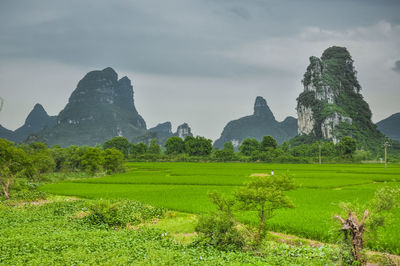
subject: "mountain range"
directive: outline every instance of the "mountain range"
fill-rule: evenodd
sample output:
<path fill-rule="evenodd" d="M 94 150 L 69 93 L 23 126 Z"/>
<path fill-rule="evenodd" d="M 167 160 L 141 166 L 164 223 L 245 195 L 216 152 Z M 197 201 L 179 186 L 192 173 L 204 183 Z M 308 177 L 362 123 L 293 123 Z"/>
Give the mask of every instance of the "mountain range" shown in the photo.
<path fill-rule="evenodd" d="M 372 112 L 360 93 L 361 87 L 358 82 L 352 59 L 346 48 L 333 46 L 325 50 L 321 58 L 310 57 L 310 64 L 307 69 L 303 81 L 304 91 L 299 95 L 297 109 L 299 119 L 288 117 L 282 122 L 276 120 L 265 99 L 260 96 L 256 97 L 252 115 L 233 120 L 226 124 L 220 136 L 214 143 L 214 147 L 221 148 L 225 142 L 232 142 L 237 148 L 245 138 L 255 138 L 260 141 L 264 135 L 270 135 L 276 139 L 279 144 L 292 138 L 298 134 L 310 136 L 315 139 L 332 139 L 335 143 L 343 136 L 349 135 L 357 139 L 360 144 L 367 148 L 373 142 L 380 142 L 385 134 L 392 139 L 400 141 L 400 113 L 395 114 L 375 124 L 371 120 Z M 178 136 L 183 139 L 187 136 L 193 136 L 191 129 L 187 123 L 179 125 L 176 132 L 172 132 L 172 124 L 168 122 L 161 123 L 152 128 L 147 129 L 145 121 L 136 109 L 134 102 L 134 93 L 131 81 L 128 77 L 118 78 L 118 74 L 110 67 L 102 70 L 97 70 L 87 73 L 78 83 L 76 88 L 72 93 L 64 109 L 56 116 L 49 116 L 41 104 L 36 104 L 25 120 L 24 125 L 14 131 L 8 130 L 0 125 L 0 138 L 5 138 L 17 143 L 29 141 L 43 141 L 51 146 L 57 144 L 62 146 L 77 145 L 86 145 L 93 146 L 101 144 L 115 136 L 123 136 L 133 143 L 142 142 L 148 143 L 155 137 L 162 146 L 170 136 Z"/>
<path fill-rule="evenodd" d="M 279 144 L 297 135 L 297 119 L 288 116 L 283 122 L 277 122 L 265 99 L 260 96 L 255 98 L 253 115 L 243 117 L 229 122 L 224 128 L 220 138 L 215 141 L 214 147 L 218 148 L 222 148 L 226 142 L 230 141 L 237 148 L 245 138 L 254 138 L 260 141 L 265 135 L 269 135 L 275 138 Z"/>

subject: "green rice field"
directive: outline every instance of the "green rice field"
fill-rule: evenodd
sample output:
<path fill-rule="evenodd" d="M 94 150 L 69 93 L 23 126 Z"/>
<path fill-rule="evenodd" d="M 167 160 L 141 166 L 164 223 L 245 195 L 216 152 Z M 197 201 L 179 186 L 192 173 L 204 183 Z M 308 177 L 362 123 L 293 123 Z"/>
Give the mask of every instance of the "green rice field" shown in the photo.
<path fill-rule="evenodd" d="M 384 186 L 400 186 L 400 165 L 390 165 L 386 170 L 381 164 L 353 164 L 341 165 L 335 164 L 323 165 L 271 164 L 245 163 L 138 163 L 127 163 L 127 172 L 105 177 L 81 179 L 65 182 L 43 185 L 40 190 L 54 194 L 80 197 L 92 199 L 125 199 L 136 200 L 156 206 L 184 212 L 200 214 L 214 209 L 206 194 L 212 191 L 219 191 L 225 194 L 231 194 L 250 178 L 250 174 L 263 173 L 269 173 L 273 170 L 275 174 L 288 173 L 294 177 L 299 188 L 288 193 L 296 207 L 292 209 L 281 210 L 269 221 L 268 225 L 270 230 L 327 242 L 333 242 L 338 234 L 333 215 L 341 211 L 339 202 L 365 202 L 372 198 L 377 188 Z M 381 250 L 400 255 L 400 211 L 396 209 L 393 213 L 392 223 L 380 231 L 376 240 L 369 241 L 369 247 L 376 250 Z M 256 213 L 247 212 L 238 214 L 241 221 L 251 224 L 256 222 Z"/>

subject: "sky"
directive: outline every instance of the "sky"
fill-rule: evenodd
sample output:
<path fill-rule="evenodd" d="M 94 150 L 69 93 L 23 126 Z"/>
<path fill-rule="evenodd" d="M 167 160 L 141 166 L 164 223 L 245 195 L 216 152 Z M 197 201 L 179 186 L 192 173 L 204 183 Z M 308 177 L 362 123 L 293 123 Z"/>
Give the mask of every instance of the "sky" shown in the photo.
<path fill-rule="evenodd" d="M 296 116 L 296 98 L 304 90 L 301 81 L 311 56 L 320 56 L 325 49 L 331 46 L 345 46 L 352 55 L 364 98 L 370 104 L 374 123 L 400 111 L 400 0 L 272 0 L 148 0 L 144 1 L 126 0 L 71 0 L 67 1 L 49 0 L 0 0 L 0 95 L 4 100 L 4 106 L 0 113 L 0 124 L 6 128 L 14 130 L 23 124 L 26 117 L 36 103 L 41 103 L 50 115 L 57 115 L 66 105 L 69 97 L 79 81 L 89 71 L 112 67 L 121 77 L 128 76 L 133 82 L 135 106 L 146 122 L 149 128 L 166 121 L 172 121 L 174 132 L 178 125 L 187 122 L 195 135 L 200 135 L 216 140 L 220 135 L 223 128 L 229 121 L 252 114 L 256 96 L 263 96 L 279 122 L 288 116 Z"/>

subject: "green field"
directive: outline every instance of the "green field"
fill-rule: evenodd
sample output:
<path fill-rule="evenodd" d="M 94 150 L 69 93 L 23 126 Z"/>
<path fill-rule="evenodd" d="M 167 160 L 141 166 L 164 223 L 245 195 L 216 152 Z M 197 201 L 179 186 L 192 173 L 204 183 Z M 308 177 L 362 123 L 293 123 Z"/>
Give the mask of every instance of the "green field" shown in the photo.
<path fill-rule="evenodd" d="M 400 181 L 400 165 L 390 165 L 388 169 L 384 169 L 382 165 L 371 164 L 327 165 L 258 164 L 253 163 L 127 163 L 127 173 L 98 178 L 80 179 L 66 182 L 44 185 L 41 190 L 54 194 L 83 197 L 93 199 L 125 199 L 136 200 L 153 205 L 179 211 L 194 213 L 203 213 L 215 208 L 208 199 L 207 193 L 211 191 L 219 191 L 230 195 L 254 173 L 270 173 L 272 169 L 277 174 L 289 172 L 294 177 L 299 188 L 288 193 L 295 204 L 296 209 L 282 210 L 268 223 L 270 230 L 287 233 L 322 241 L 333 241 L 337 234 L 332 216 L 340 211 L 339 202 L 365 202 L 372 198 L 376 189 L 383 186 L 398 186 Z M 392 225 L 380 230 L 378 239 L 369 242 L 370 248 L 387 251 L 396 254 L 400 254 L 400 212 L 396 211 L 393 216 Z M 246 223 L 255 223 L 257 214 L 248 212 L 239 214 L 241 220 Z"/>

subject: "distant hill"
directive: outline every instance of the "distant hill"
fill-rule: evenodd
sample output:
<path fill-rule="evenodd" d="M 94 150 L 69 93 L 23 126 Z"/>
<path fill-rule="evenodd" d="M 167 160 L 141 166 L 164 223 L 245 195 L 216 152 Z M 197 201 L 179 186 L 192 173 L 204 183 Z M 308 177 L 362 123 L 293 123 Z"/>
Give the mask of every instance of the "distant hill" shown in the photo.
<path fill-rule="evenodd" d="M 260 141 L 264 135 L 270 135 L 275 138 L 278 143 L 280 144 L 297 135 L 297 119 L 288 116 L 283 122 L 277 122 L 265 99 L 259 96 L 255 100 L 253 115 L 248 116 L 235 120 L 229 122 L 224 128 L 220 138 L 214 142 L 214 147 L 222 148 L 225 142 L 231 141 L 237 148 L 245 138 L 255 138 Z"/>
<path fill-rule="evenodd" d="M 146 124 L 144 120 L 137 111 L 134 104 L 133 89 L 130 79 L 126 77 L 119 79 L 117 73 L 109 67 L 102 70 L 98 70 L 87 73 L 83 79 L 79 81 L 77 87 L 72 93 L 66 106 L 58 115 L 56 125 L 52 128 L 45 129 L 40 134 L 46 142 L 50 145 L 58 144 L 62 146 L 77 145 L 87 145 L 92 146 L 103 143 L 115 136 L 122 136 L 131 141 L 136 137 L 142 135 L 146 132 Z"/>
<path fill-rule="evenodd" d="M 41 104 L 36 104 L 33 109 L 29 114 L 26 119 L 24 125 L 14 131 L 12 131 L 0 126 L 0 138 L 4 138 L 14 142 L 19 143 L 24 141 L 32 134 L 37 134 L 45 128 L 50 128 L 55 125 L 57 120 L 56 116 L 49 116 Z"/>
<path fill-rule="evenodd" d="M 14 141 L 14 133 L 13 131 L 3 127 L 4 126 L 0 125 L 0 138 L 6 139 L 12 141 Z"/>
<path fill-rule="evenodd" d="M 395 114 L 394 114 L 385 119 L 382 120 L 376 124 L 379 130 L 386 135 L 391 138 L 400 142 L 400 112 Z"/>
<path fill-rule="evenodd" d="M 177 136 L 183 139 L 184 139 L 188 136 L 193 136 L 191 129 L 187 123 L 180 124 L 177 128 L 177 130 L 174 134 L 172 131 L 172 126 L 171 122 L 167 122 L 159 124 L 158 125 L 154 127 L 149 129 L 145 134 L 135 138 L 133 141 L 135 143 L 141 142 L 149 144 L 152 139 L 157 139 L 159 144 L 163 146 L 168 139 L 169 138 L 173 136 Z"/>

